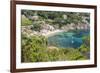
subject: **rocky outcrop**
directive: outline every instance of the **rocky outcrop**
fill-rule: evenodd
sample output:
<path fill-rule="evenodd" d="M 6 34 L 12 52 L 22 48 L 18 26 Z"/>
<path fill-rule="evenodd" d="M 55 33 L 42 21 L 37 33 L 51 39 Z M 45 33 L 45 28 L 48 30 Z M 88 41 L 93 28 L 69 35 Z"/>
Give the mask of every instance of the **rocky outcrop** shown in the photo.
<path fill-rule="evenodd" d="M 62 27 L 61 29 L 68 31 L 69 30 L 86 30 L 90 29 L 90 28 L 89 24 L 76 24 L 78 25 L 71 23 L 73 24 L 68 24 Z"/>
<path fill-rule="evenodd" d="M 32 29 L 33 25 L 26 26 L 22 26 L 22 30 L 21 28 L 23 34 L 26 34 L 27 36 L 38 35 L 44 35 L 44 36 L 49 34 L 50 32 L 52 34 L 54 32 L 66 31 L 73 30 L 86 30 L 90 29 L 90 28 L 89 24 L 76 24 L 78 25 L 71 23 L 73 24 L 68 24 L 61 27 L 61 29 L 55 29 L 54 26 L 47 24 L 41 24 L 42 26 L 41 25 L 41 30 L 39 31 L 34 31 L 36 30 Z"/>
<path fill-rule="evenodd" d="M 28 18 L 34 21 L 34 20 L 38 20 L 39 18 L 40 17 L 35 15 L 33 16 L 28 16 Z"/>
<path fill-rule="evenodd" d="M 52 31 L 54 30 L 54 27 L 48 24 L 44 24 L 41 26 L 43 30 L 47 30 Z"/>

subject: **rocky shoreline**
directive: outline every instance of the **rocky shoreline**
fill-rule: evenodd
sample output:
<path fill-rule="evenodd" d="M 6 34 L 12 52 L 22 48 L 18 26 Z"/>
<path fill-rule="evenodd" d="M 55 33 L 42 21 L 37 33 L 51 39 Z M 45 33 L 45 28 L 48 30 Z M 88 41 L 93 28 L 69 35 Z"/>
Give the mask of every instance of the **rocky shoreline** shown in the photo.
<path fill-rule="evenodd" d="M 47 37 L 59 32 L 63 32 L 66 31 L 66 32 L 70 30 L 88 30 L 89 29 L 89 25 L 85 24 L 78 24 L 77 26 L 74 24 L 69 24 L 65 26 L 64 26 L 60 29 L 56 29 L 52 26 L 48 24 L 45 24 L 45 25 L 42 25 L 42 29 L 39 31 L 34 31 L 36 30 L 32 29 L 33 25 L 23 26 L 21 26 L 21 31 L 24 35 L 25 34 L 29 36 L 36 35 L 40 35 L 47 36 Z M 44 26 L 46 25 L 47 25 L 48 26 Z"/>

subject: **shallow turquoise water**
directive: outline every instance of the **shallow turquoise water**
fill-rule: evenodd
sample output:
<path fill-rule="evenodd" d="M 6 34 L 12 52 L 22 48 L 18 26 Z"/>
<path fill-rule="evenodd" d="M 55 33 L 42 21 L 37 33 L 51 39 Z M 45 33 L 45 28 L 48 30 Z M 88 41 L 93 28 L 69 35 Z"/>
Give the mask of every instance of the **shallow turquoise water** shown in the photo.
<path fill-rule="evenodd" d="M 82 30 L 78 31 L 74 31 L 64 32 L 56 33 L 55 35 L 48 37 L 48 46 L 53 46 L 61 48 L 77 48 L 81 46 L 83 44 L 82 37 L 87 36 L 90 34 L 89 30 L 85 31 L 86 30 Z"/>

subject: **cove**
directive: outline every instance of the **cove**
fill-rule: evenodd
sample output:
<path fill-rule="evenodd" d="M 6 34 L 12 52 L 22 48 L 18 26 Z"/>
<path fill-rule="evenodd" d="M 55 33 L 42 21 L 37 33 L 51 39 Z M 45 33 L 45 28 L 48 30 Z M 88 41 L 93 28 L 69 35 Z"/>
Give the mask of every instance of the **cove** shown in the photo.
<path fill-rule="evenodd" d="M 48 38 L 48 46 L 54 46 L 60 48 L 76 48 L 80 47 L 83 43 L 82 37 L 90 35 L 90 31 L 88 30 L 76 30 L 78 31 L 74 31 L 62 32 L 56 33 L 56 34 L 49 37 Z"/>

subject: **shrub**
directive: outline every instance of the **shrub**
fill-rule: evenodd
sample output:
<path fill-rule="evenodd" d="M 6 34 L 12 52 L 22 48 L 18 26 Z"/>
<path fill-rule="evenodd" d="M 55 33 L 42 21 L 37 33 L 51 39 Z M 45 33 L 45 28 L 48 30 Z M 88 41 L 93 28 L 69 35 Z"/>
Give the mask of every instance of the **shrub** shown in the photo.
<path fill-rule="evenodd" d="M 89 52 L 90 50 L 90 48 L 83 44 L 83 45 L 80 46 L 79 51 L 82 52 Z"/>
<path fill-rule="evenodd" d="M 80 53 L 82 52 L 80 52 L 76 49 L 72 49 L 74 48 L 70 49 L 72 48 L 67 49 L 69 50 L 67 54 L 66 53 L 67 60 L 76 60 L 87 59 Z"/>
<path fill-rule="evenodd" d="M 22 49 L 21 49 L 22 55 L 21 56 L 22 59 L 21 60 L 22 62 L 38 62 L 38 61 L 45 61 L 43 57 L 46 57 L 44 56 L 45 54 L 44 53 L 46 48 L 46 39 L 43 36 L 32 36 L 32 37 L 27 37 L 28 36 L 22 35 Z M 43 53 L 43 54 L 42 53 Z M 41 54 L 42 54 L 42 55 Z"/>
<path fill-rule="evenodd" d="M 87 36 L 86 36 L 82 38 L 83 42 L 83 44 L 87 46 L 88 47 L 90 47 L 90 35 L 89 35 Z"/>
<path fill-rule="evenodd" d="M 22 15 L 21 18 L 21 24 L 22 26 L 31 25 L 32 23 L 33 22 L 26 17 L 27 16 Z"/>

